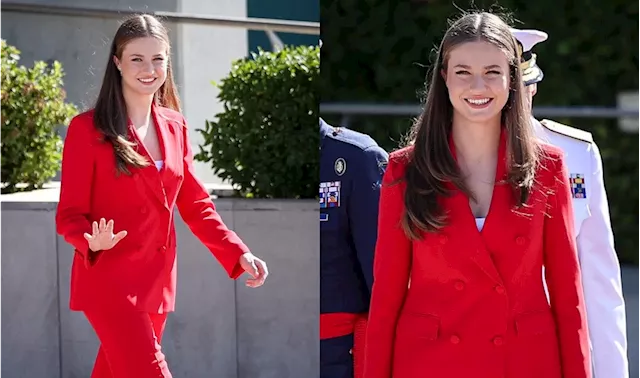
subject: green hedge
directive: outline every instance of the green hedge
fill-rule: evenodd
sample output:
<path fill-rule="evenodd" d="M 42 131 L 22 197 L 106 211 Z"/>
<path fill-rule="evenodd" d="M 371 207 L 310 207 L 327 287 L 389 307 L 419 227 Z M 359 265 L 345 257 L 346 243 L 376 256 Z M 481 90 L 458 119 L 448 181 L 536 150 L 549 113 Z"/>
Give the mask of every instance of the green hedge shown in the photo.
<path fill-rule="evenodd" d="M 277 53 L 261 51 L 250 59 L 236 60 L 228 77 L 221 81 L 219 99 L 224 105 L 224 111 L 216 115 L 217 121 L 207 121 L 205 129 L 199 130 L 205 139 L 196 160 L 209 162 L 216 174 L 238 186 L 240 195 L 259 198 L 315 198 L 317 194 L 318 170 L 318 105 L 319 51 L 317 47 L 287 47 Z"/>
<path fill-rule="evenodd" d="M 434 48 L 438 45 L 447 27 L 446 19 L 460 16 L 460 11 L 449 1 L 342 0 L 331 2 L 321 2 L 322 27 L 322 102 L 356 102 L 417 103 L 424 88 L 424 81 Z M 519 20 L 514 27 L 542 29 L 549 34 L 549 40 L 535 47 L 539 64 L 546 74 L 535 100 L 536 106 L 577 106 L 582 105 L 615 107 L 617 92 L 638 90 L 638 2 L 615 0 L 583 3 L 559 2 L 555 0 L 500 1 L 500 6 L 512 12 L 515 19 Z M 625 134 L 618 130 L 616 120 L 598 119 L 565 119 L 554 119 L 593 132 L 604 158 L 605 176 L 618 252 L 623 261 L 638 264 L 638 134 Z M 356 117 L 350 127 L 370 134 L 388 150 L 394 149 L 411 122 L 411 117 Z M 328 122 L 339 123 L 338 116 L 322 115 Z M 492 3 L 476 1 L 477 7 L 485 9 Z M 456 2 L 459 8 L 470 8 L 467 4 Z"/>
<path fill-rule="evenodd" d="M 60 63 L 55 61 L 51 67 L 44 62 L 36 62 L 32 68 L 19 65 L 20 51 L 2 40 L 1 45 L 1 78 L 2 82 L 1 95 L 1 175 L 3 183 L 2 193 L 8 193 L 39 188 L 55 176 L 61 162 L 62 142 L 56 131 L 57 127 L 67 124 L 77 112 L 75 106 L 65 103 L 66 94 L 63 88 L 63 71 Z"/>

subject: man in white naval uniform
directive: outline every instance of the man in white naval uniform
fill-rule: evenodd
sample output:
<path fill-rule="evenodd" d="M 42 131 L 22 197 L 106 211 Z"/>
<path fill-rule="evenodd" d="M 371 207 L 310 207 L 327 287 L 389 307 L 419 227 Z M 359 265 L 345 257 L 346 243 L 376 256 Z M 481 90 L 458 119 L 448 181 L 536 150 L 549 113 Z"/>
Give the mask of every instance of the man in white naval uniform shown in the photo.
<path fill-rule="evenodd" d="M 625 304 L 622 292 L 620 266 L 614 247 L 614 240 L 611 227 L 608 204 L 604 183 L 602 162 L 598 147 L 593 140 L 591 133 L 547 120 L 538 121 L 532 115 L 532 121 L 537 135 L 545 141 L 560 148 L 564 151 L 572 188 L 575 229 L 586 305 L 594 375 L 598 378 L 629 378 L 627 350 Z M 511 29 L 522 50 L 523 79 L 529 92 L 529 106 L 532 107 L 532 100 L 537 91 L 537 83 L 542 80 L 543 74 L 536 62 L 536 55 L 530 52 L 534 45 L 547 39 L 547 34 L 541 31 Z"/>

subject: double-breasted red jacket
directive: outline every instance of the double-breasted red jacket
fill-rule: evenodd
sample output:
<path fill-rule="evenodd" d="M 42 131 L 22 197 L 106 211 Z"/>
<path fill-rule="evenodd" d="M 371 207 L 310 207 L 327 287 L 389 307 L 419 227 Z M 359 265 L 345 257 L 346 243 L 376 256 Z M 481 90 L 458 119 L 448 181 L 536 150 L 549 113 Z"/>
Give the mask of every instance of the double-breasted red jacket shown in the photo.
<path fill-rule="evenodd" d="M 421 241 L 410 241 L 399 226 L 405 208 L 403 194 L 407 183 L 390 184 L 398 179 L 402 180 L 411 151 L 410 147 L 391 154 L 381 193 L 378 237 L 375 260 L 374 280 L 365 349 L 365 378 L 590 378 L 590 361 L 584 303 L 573 228 L 569 176 L 559 149 L 544 144 L 535 185 L 526 207 L 515 210 L 515 199 L 508 184 L 495 185 L 489 213 L 482 230 L 478 231 L 467 196 L 450 184 L 453 195 L 439 200 L 448 217 L 448 224 L 437 233 L 424 233 Z M 506 138 L 502 132 L 496 177 L 498 183 L 507 177 Z M 543 265 L 550 298 L 548 302 L 543 283 Z"/>
<path fill-rule="evenodd" d="M 69 126 L 63 151 L 60 198 L 56 215 L 57 232 L 75 249 L 71 274 L 70 306 L 72 310 L 83 310 L 91 306 L 105 306 L 131 304 L 140 310 L 154 313 L 174 311 L 176 286 L 176 236 L 174 224 L 174 207 L 178 208 L 181 216 L 190 229 L 218 260 L 231 278 L 237 278 L 243 271 L 239 264 L 240 255 L 249 251 L 236 234 L 225 226 L 207 192 L 194 173 L 192 152 L 187 135 L 186 121 L 180 113 L 153 104 L 152 113 L 164 159 L 164 165 L 159 172 L 130 124 L 129 136 L 138 142 L 139 152 L 148 157 L 151 166 L 140 169 L 130 168 L 132 175 L 117 174 L 113 146 L 104 140 L 93 124 L 93 110 L 75 117 Z M 113 248 L 95 255 L 88 250 L 88 243 L 83 236 L 84 232 L 91 234 L 91 222 L 114 219 L 114 233 L 125 229 L 129 234 Z"/>

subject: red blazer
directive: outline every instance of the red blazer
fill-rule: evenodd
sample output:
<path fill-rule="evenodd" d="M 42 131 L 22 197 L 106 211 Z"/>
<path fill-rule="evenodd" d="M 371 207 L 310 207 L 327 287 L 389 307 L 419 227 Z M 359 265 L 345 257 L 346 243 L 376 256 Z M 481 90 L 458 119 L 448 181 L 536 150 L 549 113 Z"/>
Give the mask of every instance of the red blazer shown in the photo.
<path fill-rule="evenodd" d="M 82 310 L 95 305 L 121 305 L 126 300 L 138 309 L 152 313 L 174 311 L 176 286 L 176 238 L 173 215 L 175 205 L 190 229 L 218 260 L 231 278 L 237 278 L 243 271 L 239 264 L 239 256 L 248 250 L 236 234 L 227 228 L 216 211 L 209 195 L 194 173 L 192 153 L 187 135 L 186 121 L 180 113 L 153 105 L 152 113 L 164 159 L 164 167 L 159 172 L 154 163 L 143 169 L 131 169 L 133 175 L 117 174 L 113 149 L 93 125 L 93 110 L 76 116 L 69 125 L 63 152 L 60 197 L 56 217 L 57 232 L 75 249 L 72 267 L 70 304 L 71 310 Z M 114 234 L 125 229 L 129 234 L 112 249 L 90 256 L 88 252 L 88 243 L 83 236 L 85 232 L 91 234 L 91 222 L 101 219 L 114 220 Z M 152 161 L 145 148 L 139 143 L 139 152 Z M 129 125 L 129 136 L 139 142 L 131 125 Z"/>
<path fill-rule="evenodd" d="M 559 149 L 545 145 L 536 183 L 527 208 L 517 213 L 512 210 L 515 202 L 508 184 L 495 186 L 489 214 L 482 232 L 478 231 L 467 197 L 457 189 L 451 197 L 441 199 L 442 206 L 448 213 L 448 225 L 438 233 L 424 234 L 423 240 L 413 242 L 406 238 L 399 225 L 404 209 L 403 194 L 406 182 L 389 186 L 394 180 L 403 178 L 410 148 L 392 153 L 383 181 L 379 218 L 379 234 L 376 248 L 374 278 L 365 349 L 365 378 L 412 378 L 417 377 L 442 378 L 585 378 L 591 376 L 584 303 L 574 234 L 568 173 Z M 502 135 L 496 179 L 506 178 L 505 139 Z M 543 264 L 550 296 L 550 306 L 543 285 Z"/>

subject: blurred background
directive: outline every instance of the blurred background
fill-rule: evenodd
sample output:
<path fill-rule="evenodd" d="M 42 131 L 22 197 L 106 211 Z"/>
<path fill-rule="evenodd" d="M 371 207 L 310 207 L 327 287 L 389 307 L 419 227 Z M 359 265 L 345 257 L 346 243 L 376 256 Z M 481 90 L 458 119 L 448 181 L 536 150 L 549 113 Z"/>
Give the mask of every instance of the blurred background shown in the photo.
<path fill-rule="evenodd" d="M 160 16 L 169 30 L 172 43 L 172 62 L 193 149 L 197 154 L 196 175 L 205 182 L 225 223 L 237 232 L 254 253 L 266 261 L 271 273 L 264 287 L 255 290 L 244 287 L 245 276 L 236 282 L 229 280 L 206 248 L 191 234 L 176 212 L 178 241 L 178 288 L 176 312 L 169 317 L 162 345 L 174 377 L 315 377 L 318 373 L 319 277 L 308 272 L 318 272 L 319 237 L 317 207 L 317 91 L 319 72 L 319 5 L 317 0 L 118 0 L 27 0 L 2 2 L 2 296 L 2 377 L 88 378 L 99 344 L 83 314 L 68 311 L 69 273 L 73 251 L 55 232 L 54 216 L 59 194 L 60 155 L 68 123 L 73 116 L 92 107 L 100 87 L 112 38 L 121 22 L 129 13 L 144 12 Z"/>
<path fill-rule="evenodd" d="M 322 48 L 321 93 L 320 115 L 330 124 L 348 127 L 369 134 L 388 152 L 399 148 L 401 140 L 419 113 L 426 75 L 442 37 L 448 26 L 447 20 L 457 18 L 463 10 L 492 8 L 512 13 L 514 27 L 524 29 L 539 29 L 549 34 L 548 40 L 536 45 L 532 51 L 537 54 L 537 63 L 545 73 L 534 100 L 534 115 L 539 119 L 547 118 L 592 132 L 601 151 L 617 251 L 623 266 L 623 281 L 628 317 L 629 352 L 632 377 L 638 377 L 638 73 L 638 3 L 634 1 L 614 0 L 603 2 L 574 2 L 562 0 L 524 1 L 520 0 L 476 1 L 472 4 L 467 1 L 417 0 L 397 1 L 383 0 L 343 0 L 339 1 L 321 1 Z"/>

